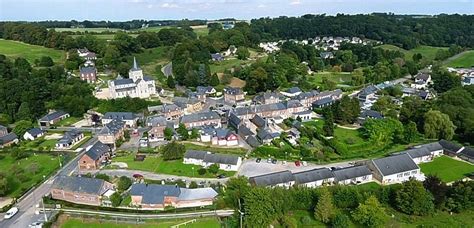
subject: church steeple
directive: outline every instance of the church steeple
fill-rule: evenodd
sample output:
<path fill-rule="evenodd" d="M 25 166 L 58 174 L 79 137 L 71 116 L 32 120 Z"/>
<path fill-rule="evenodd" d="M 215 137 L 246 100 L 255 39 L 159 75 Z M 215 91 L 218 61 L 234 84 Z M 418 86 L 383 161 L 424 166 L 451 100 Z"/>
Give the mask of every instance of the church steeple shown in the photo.
<path fill-rule="evenodd" d="M 133 68 L 131 69 L 139 69 L 138 66 L 136 59 L 136 57 L 134 57 L 133 64 Z"/>

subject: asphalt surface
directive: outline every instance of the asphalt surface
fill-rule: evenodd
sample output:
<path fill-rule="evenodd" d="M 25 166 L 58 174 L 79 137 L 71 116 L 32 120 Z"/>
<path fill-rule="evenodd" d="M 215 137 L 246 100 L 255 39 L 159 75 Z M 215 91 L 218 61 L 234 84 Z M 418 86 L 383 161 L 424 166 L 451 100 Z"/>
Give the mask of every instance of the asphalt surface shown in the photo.
<path fill-rule="evenodd" d="M 59 176 L 64 176 L 68 175 L 77 169 L 77 163 L 79 159 L 85 151 L 77 155 L 74 159 L 73 159 L 66 164 L 52 176 L 45 181 L 36 188 L 28 193 L 14 206 L 20 210 L 15 216 L 10 219 L 3 219 L 3 212 L 1 215 L 0 228 L 25 228 L 29 225 L 34 222 L 40 221 L 44 221 L 44 214 L 36 214 L 34 212 L 42 208 L 36 208 L 37 204 L 41 206 L 41 198 L 46 195 L 50 193 L 51 187 L 55 179 Z M 82 146 L 85 148 L 90 145 L 91 145 L 97 141 L 97 138 L 93 137 L 87 142 Z"/>

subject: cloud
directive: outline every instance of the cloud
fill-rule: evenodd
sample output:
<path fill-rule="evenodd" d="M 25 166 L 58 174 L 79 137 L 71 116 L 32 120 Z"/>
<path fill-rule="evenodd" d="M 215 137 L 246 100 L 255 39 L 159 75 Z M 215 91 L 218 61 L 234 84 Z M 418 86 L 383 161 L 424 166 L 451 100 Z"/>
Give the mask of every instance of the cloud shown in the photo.
<path fill-rule="evenodd" d="M 301 3 L 301 1 L 299 0 L 291 0 L 290 5 L 300 5 Z"/>
<path fill-rule="evenodd" d="M 176 4 L 172 3 L 164 3 L 160 5 L 160 8 L 178 8 L 180 7 Z"/>
<path fill-rule="evenodd" d="M 261 8 L 265 8 L 267 6 L 264 4 L 260 4 L 256 7 Z"/>

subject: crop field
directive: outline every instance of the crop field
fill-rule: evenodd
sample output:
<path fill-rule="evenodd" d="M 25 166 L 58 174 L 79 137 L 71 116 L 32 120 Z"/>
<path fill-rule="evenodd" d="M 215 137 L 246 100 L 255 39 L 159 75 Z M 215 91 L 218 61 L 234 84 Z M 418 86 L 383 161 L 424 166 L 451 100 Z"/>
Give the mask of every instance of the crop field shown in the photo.
<path fill-rule="evenodd" d="M 43 56 L 48 56 L 52 58 L 54 62 L 59 63 L 64 62 L 65 58 L 65 52 L 60 50 L 53 49 L 35 45 L 32 45 L 16 41 L 0 39 L 0 54 L 6 55 L 8 57 L 12 58 L 16 58 L 21 57 L 27 59 L 32 65 L 35 60 Z"/>

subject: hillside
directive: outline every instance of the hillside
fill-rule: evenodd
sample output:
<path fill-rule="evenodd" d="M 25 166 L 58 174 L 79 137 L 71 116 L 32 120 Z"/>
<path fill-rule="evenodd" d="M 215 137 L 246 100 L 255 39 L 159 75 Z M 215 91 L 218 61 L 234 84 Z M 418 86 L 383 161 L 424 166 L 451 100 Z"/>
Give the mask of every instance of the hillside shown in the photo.
<path fill-rule="evenodd" d="M 34 63 L 35 59 L 38 59 L 43 56 L 48 56 L 52 58 L 54 62 L 59 63 L 64 62 L 65 58 L 65 52 L 60 50 L 53 49 L 35 45 L 31 45 L 24 43 L 15 41 L 7 40 L 0 39 L 0 53 L 5 55 L 8 57 L 13 58 L 22 57 L 28 60 L 30 63 Z"/>
<path fill-rule="evenodd" d="M 384 44 L 377 47 L 389 50 L 397 50 L 403 52 L 405 55 L 405 59 L 411 59 L 414 54 L 418 53 L 422 54 L 423 58 L 427 59 L 428 60 L 434 60 L 436 55 L 436 52 L 441 49 L 447 50 L 447 48 L 445 47 L 422 46 L 420 46 L 416 48 L 408 50 L 392 45 L 388 44 Z"/>

